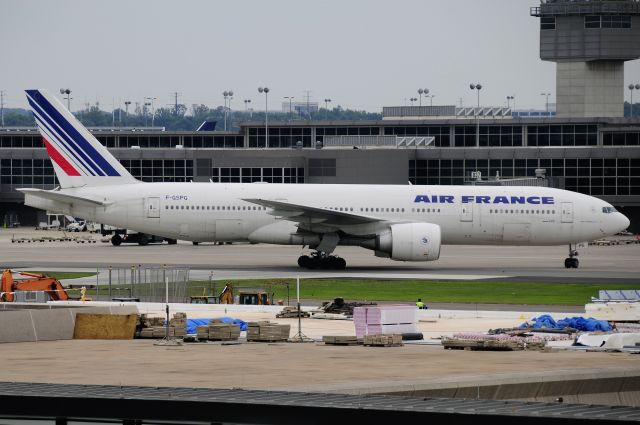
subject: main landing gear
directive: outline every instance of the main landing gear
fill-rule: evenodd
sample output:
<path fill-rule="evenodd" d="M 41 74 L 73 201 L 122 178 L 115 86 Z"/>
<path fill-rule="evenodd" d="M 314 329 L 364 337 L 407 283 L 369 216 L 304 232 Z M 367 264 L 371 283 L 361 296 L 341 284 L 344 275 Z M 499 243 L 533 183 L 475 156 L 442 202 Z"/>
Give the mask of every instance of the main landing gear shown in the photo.
<path fill-rule="evenodd" d="M 577 250 L 573 249 L 573 245 L 569 244 L 569 257 L 565 259 L 564 264 L 566 269 L 567 268 L 578 268 L 579 266 L 579 262 L 578 258 L 574 258 L 578 256 L 578 254 Z"/>
<path fill-rule="evenodd" d="M 321 269 L 344 270 L 346 267 L 346 262 L 343 258 L 331 255 L 326 255 L 325 253 L 316 251 L 309 256 L 303 255 L 298 258 L 298 265 L 303 268 L 312 269 Z"/>

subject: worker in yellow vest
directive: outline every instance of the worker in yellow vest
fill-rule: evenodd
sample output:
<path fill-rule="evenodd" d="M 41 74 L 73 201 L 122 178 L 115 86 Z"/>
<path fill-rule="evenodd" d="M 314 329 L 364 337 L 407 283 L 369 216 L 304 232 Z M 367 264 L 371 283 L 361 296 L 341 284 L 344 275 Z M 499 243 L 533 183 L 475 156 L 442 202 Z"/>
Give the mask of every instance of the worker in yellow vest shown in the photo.
<path fill-rule="evenodd" d="M 417 308 L 420 309 L 425 309 L 425 304 L 421 301 L 421 297 L 420 299 L 419 297 L 416 303 Z"/>

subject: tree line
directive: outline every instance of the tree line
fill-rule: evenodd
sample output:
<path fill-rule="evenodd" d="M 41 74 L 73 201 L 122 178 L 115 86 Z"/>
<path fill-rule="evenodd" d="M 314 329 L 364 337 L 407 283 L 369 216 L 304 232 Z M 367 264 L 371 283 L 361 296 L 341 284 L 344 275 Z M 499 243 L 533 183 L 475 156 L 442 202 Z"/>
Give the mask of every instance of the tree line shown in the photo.
<path fill-rule="evenodd" d="M 90 106 L 85 109 L 73 113 L 82 124 L 88 127 L 163 127 L 168 131 L 194 131 L 205 121 L 217 121 L 216 131 L 224 131 L 225 108 L 221 106 L 210 108 L 205 105 L 192 105 L 190 112 L 184 104 L 178 104 L 177 107 L 162 107 L 157 109 L 152 113 L 150 109 L 138 109 L 132 113 L 119 108 L 109 112 L 100 109 L 99 105 Z M 332 109 L 321 109 L 308 115 L 302 115 L 268 111 L 268 121 L 309 120 L 350 120 L 354 121 L 367 120 L 380 120 L 383 116 L 379 113 L 347 109 L 343 109 L 340 105 Z M 238 123 L 245 121 L 256 121 L 263 122 L 265 117 L 264 111 L 236 111 L 226 110 L 226 131 L 235 131 L 239 130 Z M 35 126 L 35 121 L 30 111 L 25 109 L 13 109 L 4 111 L 4 126 L 31 127 Z"/>

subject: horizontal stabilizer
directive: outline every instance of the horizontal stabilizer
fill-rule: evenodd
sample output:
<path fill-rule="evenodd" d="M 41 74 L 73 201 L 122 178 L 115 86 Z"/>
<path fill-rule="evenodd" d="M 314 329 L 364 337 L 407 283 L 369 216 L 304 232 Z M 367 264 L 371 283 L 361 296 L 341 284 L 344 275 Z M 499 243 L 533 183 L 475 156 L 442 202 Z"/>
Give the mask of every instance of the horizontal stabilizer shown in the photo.
<path fill-rule="evenodd" d="M 22 188 L 17 190 L 28 195 L 40 198 L 69 204 L 78 203 L 85 203 L 94 206 L 105 206 L 111 204 L 112 202 L 104 200 L 100 200 L 92 198 L 67 194 L 57 191 L 50 191 L 32 188 Z"/>

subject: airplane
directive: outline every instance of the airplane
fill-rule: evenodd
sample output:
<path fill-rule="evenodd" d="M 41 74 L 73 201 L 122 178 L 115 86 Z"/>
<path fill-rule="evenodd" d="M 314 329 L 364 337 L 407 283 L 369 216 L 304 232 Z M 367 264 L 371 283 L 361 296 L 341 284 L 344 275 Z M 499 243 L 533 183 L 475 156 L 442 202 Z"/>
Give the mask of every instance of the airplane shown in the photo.
<path fill-rule="evenodd" d="M 337 246 L 358 246 L 374 251 L 374 255 L 398 261 L 429 262 L 439 258 L 442 245 L 517 245 L 536 246 L 569 245 L 569 256 L 564 261 L 565 268 L 578 268 L 576 244 L 616 234 L 629 226 L 629 220 L 608 203 L 588 195 L 547 187 L 479 186 L 232 183 L 202 183 L 142 182 L 134 178 L 56 98 L 45 90 L 26 90 L 26 94 L 60 185 L 52 190 L 22 187 L 26 205 L 167 238 L 201 242 L 211 241 L 224 242 L 248 241 L 256 243 L 309 246 L 313 253 L 298 257 L 298 265 L 304 268 L 344 269 L 347 261 L 333 254 Z M 112 241 L 116 246 L 119 235 L 114 235 Z"/>

